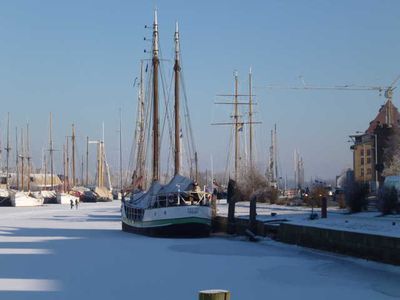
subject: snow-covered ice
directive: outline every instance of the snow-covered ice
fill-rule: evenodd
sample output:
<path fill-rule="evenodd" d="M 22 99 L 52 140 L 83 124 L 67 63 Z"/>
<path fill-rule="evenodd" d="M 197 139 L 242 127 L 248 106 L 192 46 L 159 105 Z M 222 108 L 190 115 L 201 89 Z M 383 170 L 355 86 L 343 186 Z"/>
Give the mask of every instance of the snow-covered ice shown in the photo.
<path fill-rule="evenodd" d="M 0 299 L 191 299 L 197 299 L 198 291 L 208 289 L 222 289 L 231 290 L 231 300 L 272 299 L 398 299 L 400 295 L 400 268 L 393 266 L 278 243 L 266 239 L 258 243 L 251 243 L 238 238 L 230 238 L 221 236 L 198 239 L 171 239 L 153 238 L 122 232 L 119 217 L 119 202 L 108 203 L 82 203 L 78 210 L 59 205 L 28 208 L 0 207 Z"/>

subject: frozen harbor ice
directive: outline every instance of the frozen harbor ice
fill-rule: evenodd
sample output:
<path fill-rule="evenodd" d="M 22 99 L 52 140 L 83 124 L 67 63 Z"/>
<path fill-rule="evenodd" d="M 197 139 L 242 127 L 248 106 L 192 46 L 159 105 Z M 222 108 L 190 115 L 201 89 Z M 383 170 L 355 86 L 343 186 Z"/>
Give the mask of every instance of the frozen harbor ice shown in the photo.
<path fill-rule="evenodd" d="M 215 288 L 231 290 L 231 300 L 273 299 L 400 299 L 400 268 L 368 261 L 316 251 L 266 240 L 259 243 L 251 243 L 237 238 L 215 237 L 200 239 L 169 239 L 151 238 L 122 232 L 119 217 L 119 202 L 107 203 L 82 203 L 78 210 L 70 210 L 68 206 L 48 205 L 43 207 L 25 208 L 0 207 L 0 299 L 191 299 L 197 299 L 198 290 Z"/>

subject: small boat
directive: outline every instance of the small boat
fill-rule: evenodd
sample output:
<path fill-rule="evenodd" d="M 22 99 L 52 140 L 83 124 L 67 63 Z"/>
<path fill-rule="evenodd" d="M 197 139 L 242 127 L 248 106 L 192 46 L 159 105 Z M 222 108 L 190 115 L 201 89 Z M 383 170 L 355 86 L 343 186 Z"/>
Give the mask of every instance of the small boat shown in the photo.
<path fill-rule="evenodd" d="M 97 195 L 92 190 L 88 189 L 88 190 L 83 191 L 79 197 L 81 202 L 97 202 Z"/>
<path fill-rule="evenodd" d="M 72 195 L 68 193 L 66 193 L 60 192 L 62 193 L 57 193 L 56 197 L 58 205 L 59 204 L 65 204 L 69 205 L 71 202 L 72 200 L 74 204 L 76 202 L 74 201 L 79 201 L 79 197 Z"/>
<path fill-rule="evenodd" d="M 15 207 L 24 207 L 35 206 L 39 206 L 43 205 L 44 199 L 39 197 L 33 197 L 29 192 L 15 191 L 17 192 L 12 192 L 11 195 L 10 199 L 11 201 L 11 205 Z"/>
<path fill-rule="evenodd" d="M 2 188 L 0 190 L 0 206 L 11 206 L 10 195 L 10 193 L 8 189 Z"/>
<path fill-rule="evenodd" d="M 53 190 L 43 190 L 39 192 L 41 198 L 42 197 L 44 200 L 44 204 L 56 204 L 57 202 L 57 195 L 55 191 Z"/>
<path fill-rule="evenodd" d="M 104 187 L 96 187 L 94 191 L 94 192 L 96 195 L 96 201 L 99 202 L 108 202 L 113 200 L 113 196 L 111 191 L 107 188 L 103 186 Z"/>
<path fill-rule="evenodd" d="M 10 195 L 10 193 L 8 187 L 8 174 L 0 174 L 0 206 L 11 206 Z"/>

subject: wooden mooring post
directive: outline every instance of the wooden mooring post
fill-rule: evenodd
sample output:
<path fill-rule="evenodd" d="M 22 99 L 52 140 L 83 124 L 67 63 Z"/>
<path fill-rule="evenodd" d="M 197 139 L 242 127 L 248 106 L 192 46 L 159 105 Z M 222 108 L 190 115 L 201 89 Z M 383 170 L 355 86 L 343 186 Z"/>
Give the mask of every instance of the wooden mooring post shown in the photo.
<path fill-rule="evenodd" d="M 248 228 L 251 232 L 255 233 L 257 229 L 256 218 L 257 214 L 256 212 L 257 196 L 253 194 L 250 199 L 249 219 L 249 228 Z"/>
<path fill-rule="evenodd" d="M 228 222 L 227 233 L 230 234 L 234 234 L 236 233 L 235 216 L 235 200 L 236 187 L 236 183 L 234 180 L 230 179 L 229 178 L 227 194 L 228 212 Z"/>
<path fill-rule="evenodd" d="M 254 194 L 253 194 L 250 199 L 250 203 L 249 220 L 248 227 L 245 232 L 245 233 L 248 237 L 250 241 L 254 241 L 252 242 L 258 241 L 258 238 L 256 237 L 257 231 L 257 225 L 256 214 L 257 216 L 256 210 L 257 196 Z"/>
<path fill-rule="evenodd" d="M 230 300 L 230 292 L 226 290 L 204 290 L 199 292 L 199 300 Z"/>
<path fill-rule="evenodd" d="M 325 197 L 323 197 L 321 203 L 321 218 L 327 218 L 327 198 Z"/>

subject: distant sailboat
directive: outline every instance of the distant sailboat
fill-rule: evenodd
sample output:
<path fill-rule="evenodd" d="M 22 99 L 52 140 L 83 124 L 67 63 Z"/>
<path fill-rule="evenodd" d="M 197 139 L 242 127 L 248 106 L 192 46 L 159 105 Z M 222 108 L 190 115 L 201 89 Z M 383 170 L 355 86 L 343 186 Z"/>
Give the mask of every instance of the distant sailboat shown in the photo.
<path fill-rule="evenodd" d="M 9 160 L 11 148 L 10 145 L 10 139 L 9 135 L 10 123 L 10 116 L 8 112 L 7 117 L 7 138 L 6 147 L 3 149 L 6 150 L 6 166 L 5 175 L 4 173 L 0 175 L 0 206 L 9 206 L 11 205 L 10 196 L 10 191 L 9 182 L 10 178 L 9 167 Z"/>
<path fill-rule="evenodd" d="M 63 187 L 62 191 L 57 192 L 56 197 L 58 205 L 59 204 L 65 204 L 69 205 L 72 202 L 74 205 L 76 201 L 79 201 L 79 197 L 77 196 L 77 192 L 74 192 L 70 191 L 68 174 L 68 170 L 69 166 L 67 156 L 68 158 L 68 142 L 66 146 L 64 144 L 63 155 Z M 74 125 L 72 125 L 72 130 L 73 158 L 74 156 L 74 152 L 75 148 L 74 146 L 75 138 L 75 134 Z M 75 180 L 73 179 L 73 188 L 75 187 L 75 183 L 74 185 Z M 76 177 L 73 174 L 73 178 Z M 73 165 L 74 166 L 74 162 Z M 74 167 L 73 168 L 74 171 Z"/>
<path fill-rule="evenodd" d="M 15 145 L 16 153 L 16 190 L 10 190 L 10 197 L 11 205 L 15 207 L 28 206 L 38 206 L 43 205 L 45 199 L 38 194 L 34 195 L 29 191 L 25 191 L 24 182 L 24 158 L 25 158 L 23 146 L 23 137 L 21 133 L 21 153 L 19 153 L 18 144 L 18 130 L 16 130 L 16 141 Z M 21 158 L 21 167 L 19 164 Z M 28 176 L 28 180 L 30 181 L 30 176 Z"/>
<path fill-rule="evenodd" d="M 105 148 L 104 135 L 104 123 L 103 126 L 103 135 L 102 139 L 98 140 L 88 141 L 88 144 L 97 144 L 97 154 L 96 177 L 96 181 L 94 186 L 90 187 L 90 190 L 84 190 L 81 196 L 81 200 L 85 202 L 105 202 L 113 200 L 112 192 L 112 188 L 109 167 L 106 156 Z M 105 184 L 105 180 L 107 180 L 107 185 Z"/>

